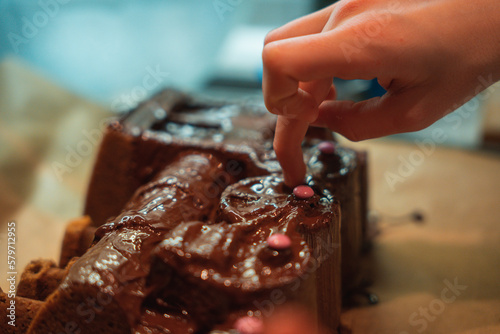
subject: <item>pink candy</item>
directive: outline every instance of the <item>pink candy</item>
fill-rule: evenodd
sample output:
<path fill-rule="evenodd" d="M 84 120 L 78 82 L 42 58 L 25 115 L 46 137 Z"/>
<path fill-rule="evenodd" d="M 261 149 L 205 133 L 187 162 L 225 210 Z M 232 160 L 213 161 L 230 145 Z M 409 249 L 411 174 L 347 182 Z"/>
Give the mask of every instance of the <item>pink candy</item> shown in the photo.
<path fill-rule="evenodd" d="M 289 248 L 291 245 L 291 239 L 287 236 L 283 234 L 274 233 L 276 234 L 271 235 L 267 240 L 267 242 L 270 248 L 272 248 L 276 250 L 283 250 Z"/>
<path fill-rule="evenodd" d="M 326 141 L 319 143 L 318 147 L 321 153 L 326 154 L 331 154 L 335 153 L 335 144 L 332 142 Z"/>
<path fill-rule="evenodd" d="M 256 317 L 252 317 L 247 316 L 240 318 L 236 321 L 234 325 L 236 330 L 241 334 L 260 334 L 263 332 L 264 328 L 262 320 Z"/>
<path fill-rule="evenodd" d="M 294 188 L 293 193 L 295 196 L 301 199 L 306 199 L 312 197 L 314 194 L 314 190 L 310 187 L 305 185 L 301 185 Z"/>

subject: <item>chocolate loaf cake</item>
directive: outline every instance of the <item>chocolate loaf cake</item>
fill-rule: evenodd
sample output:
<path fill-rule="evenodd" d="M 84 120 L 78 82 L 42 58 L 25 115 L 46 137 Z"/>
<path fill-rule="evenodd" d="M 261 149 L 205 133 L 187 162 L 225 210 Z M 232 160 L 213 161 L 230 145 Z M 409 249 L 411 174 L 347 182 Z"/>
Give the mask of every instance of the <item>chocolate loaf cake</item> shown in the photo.
<path fill-rule="evenodd" d="M 63 254 L 81 254 L 82 245 L 87 243 L 89 232 L 96 229 L 94 241 L 88 251 L 75 261 L 63 283 L 42 305 L 27 333 L 198 333 L 258 333 L 263 320 L 284 302 L 296 302 L 307 306 L 317 317 L 319 322 L 336 331 L 339 325 L 342 293 L 351 289 L 360 282 L 359 263 L 364 241 L 366 209 L 366 156 L 334 144 L 331 133 L 320 129 L 310 129 L 303 147 L 308 167 L 306 194 L 285 187 L 272 147 L 274 118 L 260 107 L 201 102 L 176 91 L 165 90 L 107 127 L 90 183 L 85 210 L 90 219 L 74 226 L 82 233 L 64 238 L 79 241 L 63 248 Z M 65 255 L 60 261 L 68 262 L 69 255 Z"/>
<path fill-rule="evenodd" d="M 173 90 L 165 90 L 141 105 L 118 122 L 111 124 L 108 128 L 103 141 L 88 190 L 85 213 L 89 215 L 97 227 L 110 218 L 117 215 L 137 188 L 146 182 L 177 153 L 191 147 L 202 148 L 211 152 L 220 152 L 233 157 L 235 168 L 242 168 L 240 178 L 259 175 L 280 174 L 281 170 L 272 148 L 275 124 L 275 117 L 262 107 L 250 105 L 227 105 L 203 101 Z M 359 267 L 360 259 L 365 244 L 370 243 L 366 236 L 367 202 L 367 181 L 366 154 L 335 145 L 332 133 L 326 129 L 310 128 L 303 145 L 303 149 L 308 168 L 309 182 L 319 182 L 339 200 L 342 208 L 342 289 L 344 296 L 357 288 L 363 279 Z M 328 146 L 320 151 L 320 144 Z"/>

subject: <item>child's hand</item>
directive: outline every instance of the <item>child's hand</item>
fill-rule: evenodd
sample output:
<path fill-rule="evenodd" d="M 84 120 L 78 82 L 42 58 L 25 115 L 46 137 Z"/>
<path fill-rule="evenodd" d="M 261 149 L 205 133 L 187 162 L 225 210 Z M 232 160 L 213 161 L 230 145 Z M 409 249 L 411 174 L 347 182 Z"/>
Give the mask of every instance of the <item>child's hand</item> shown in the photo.
<path fill-rule="evenodd" d="M 263 84 L 264 100 L 269 111 L 279 115 L 274 145 L 277 156 L 283 168 L 286 183 L 291 187 L 303 182 L 305 167 L 300 146 L 309 124 L 326 127 L 354 141 L 423 129 L 463 104 L 500 78 L 500 0 L 343 0 L 320 11 L 292 22 L 268 34 L 263 52 L 264 73 Z M 334 77 L 344 79 L 377 79 L 388 92 L 383 96 L 359 102 L 335 100 Z"/>

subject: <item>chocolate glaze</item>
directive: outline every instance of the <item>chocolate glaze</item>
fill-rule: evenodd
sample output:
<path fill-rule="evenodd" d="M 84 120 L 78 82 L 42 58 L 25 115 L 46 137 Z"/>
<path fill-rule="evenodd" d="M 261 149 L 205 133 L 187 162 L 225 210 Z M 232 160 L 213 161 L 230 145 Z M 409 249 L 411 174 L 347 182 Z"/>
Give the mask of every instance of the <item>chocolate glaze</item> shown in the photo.
<path fill-rule="evenodd" d="M 196 102 L 180 94 L 166 91 L 140 106 L 119 122 L 111 124 L 101 148 L 89 189 L 86 210 L 99 226 L 92 248 L 74 264 L 58 295 L 50 300 L 49 306 L 56 307 L 59 299 L 66 302 L 80 290 L 89 295 L 103 293 L 113 301 L 103 306 L 105 315 L 107 309 L 117 317 L 124 317 L 131 333 L 207 333 L 213 329 L 230 330 L 236 316 L 243 315 L 267 316 L 266 311 L 284 301 L 299 301 L 318 314 L 318 319 L 333 329 L 338 327 L 340 310 L 340 199 L 347 212 L 346 236 L 357 236 L 359 212 L 355 218 L 355 197 L 359 195 L 349 183 L 355 184 L 356 156 L 346 148 L 327 158 L 321 156 L 317 146 L 321 139 L 331 140 L 331 134 L 316 129 L 309 132 L 303 148 L 309 169 L 307 184 L 314 189 L 315 195 L 307 199 L 299 199 L 284 185 L 272 146 L 274 118 L 261 109 L 256 110 L 238 106 L 220 106 Z M 286 234 L 293 241 L 290 249 L 279 251 L 269 248 L 265 240 L 274 233 Z M 50 321 L 57 322 L 57 316 L 47 311 L 32 328 L 49 328 Z M 82 323 L 82 333 L 100 333 L 103 328 Z M 104 224 L 102 218 L 115 215 Z"/>
<path fill-rule="evenodd" d="M 197 101 L 183 94 L 170 90 L 165 90 L 152 99 L 145 102 L 132 112 L 119 121 L 113 122 L 109 125 L 102 143 L 88 190 L 85 211 L 97 226 L 104 224 L 110 218 L 119 214 L 138 187 L 148 182 L 179 153 L 189 149 L 202 150 L 228 160 L 234 160 L 237 165 L 244 169 L 238 178 L 266 175 L 270 173 L 280 173 L 281 169 L 272 148 L 272 143 L 276 118 L 261 107 L 241 105 L 222 105 L 211 102 Z M 318 139 L 331 140 L 333 135 L 324 129 L 312 128 L 307 132 L 311 147 L 319 143 Z"/>
<path fill-rule="evenodd" d="M 216 209 L 215 203 L 223 190 L 220 175 L 227 175 L 222 182 L 234 182 L 231 175 L 226 174 L 222 162 L 211 154 L 196 152 L 186 152 L 179 155 L 176 160 L 162 171 L 149 183 L 139 188 L 122 213 L 117 217 L 99 228 L 96 233 L 96 244 L 86 255 L 76 262 L 68 276 L 68 282 L 86 284 L 99 284 L 99 288 L 113 292 L 114 298 L 122 305 L 131 325 L 135 325 L 141 317 L 144 294 L 153 289 L 147 283 L 151 262 L 151 253 L 158 243 L 162 241 L 163 235 L 183 221 L 206 221 Z"/>
<path fill-rule="evenodd" d="M 315 233 L 338 223 L 338 204 L 332 197 L 318 189 L 318 194 L 306 200 L 296 198 L 277 176 L 247 178 L 235 183 L 235 178 L 227 172 L 227 165 L 209 153 L 189 151 L 181 154 L 149 183 L 138 189 L 121 214 L 97 230 L 95 246 L 74 265 L 63 288 L 71 289 L 70 284 L 96 285 L 103 291 L 108 291 L 123 308 L 131 327 L 138 333 L 148 333 L 152 325 L 157 331 L 166 326 L 174 333 L 181 333 L 186 330 L 209 330 L 218 323 L 224 322 L 232 309 L 255 309 L 254 302 L 267 299 L 272 290 L 290 285 L 297 278 L 305 275 L 312 253 L 303 235 Z M 277 251 L 267 247 L 266 240 L 272 233 L 283 233 L 290 237 L 292 244 L 289 250 Z M 156 324 L 157 314 L 169 315 Z M 290 293 L 290 301 L 297 297 Z"/>

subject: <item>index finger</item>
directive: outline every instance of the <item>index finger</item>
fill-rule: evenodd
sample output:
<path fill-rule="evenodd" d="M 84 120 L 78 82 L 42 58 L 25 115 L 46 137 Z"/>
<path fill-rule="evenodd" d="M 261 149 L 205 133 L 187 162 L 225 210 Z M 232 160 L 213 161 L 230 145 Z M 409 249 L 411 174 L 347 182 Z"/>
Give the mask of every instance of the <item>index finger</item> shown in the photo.
<path fill-rule="evenodd" d="M 297 186 L 303 182 L 306 171 L 306 167 L 304 161 L 302 149 L 302 141 L 310 124 L 295 120 L 286 118 L 282 116 L 279 116 L 277 121 L 274 142 L 274 149 L 279 162 L 282 166 L 285 184 L 291 187 Z"/>
<path fill-rule="evenodd" d="M 377 62 L 377 53 L 370 51 L 367 45 L 365 52 L 354 53 L 347 59 L 343 46 L 350 42 L 353 33 L 345 28 L 338 28 L 333 30 L 317 34 L 291 38 L 270 43 L 264 47 L 263 54 L 264 71 L 263 76 L 263 91 L 265 104 L 269 111 L 282 116 L 286 111 L 288 116 L 295 116 L 304 121 L 311 122 L 315 120 L 308 119 L 307 111 L 318 106 L 312 95 L 299 88 L 299 82 L 307 82 L 336 77 L 343 79 L 374 79 L 383 69 L 383 63 L 376 66 L 372 65 Z"/>

